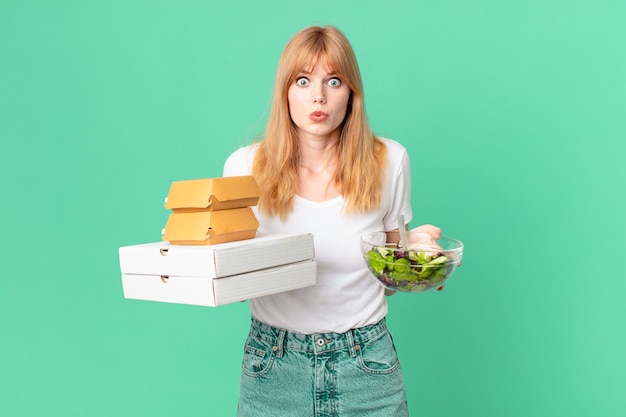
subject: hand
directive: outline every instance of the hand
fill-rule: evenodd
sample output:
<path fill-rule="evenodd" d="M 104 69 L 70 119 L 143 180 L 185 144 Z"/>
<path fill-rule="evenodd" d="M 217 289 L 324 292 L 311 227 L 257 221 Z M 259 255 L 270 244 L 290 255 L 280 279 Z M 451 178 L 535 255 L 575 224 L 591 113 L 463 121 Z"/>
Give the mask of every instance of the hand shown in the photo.
<path fill-rule="evenodd" d="M 429 224 L 425 224 L 412 229 L 409 231 L 408 240 L 408 248 L 410 249 L 424 251 L 427 255 L 431 256 L 442 250 L 437 241 L 441 236 L 441 228 Z"/>
<path fill-rule="evenodd" d="M 437 240 L 441 238 L 441 234 L 442 234 L 441 228 L 438 227 L 430 224 L 426 224 L 419 226 L 412 229 L 410 230 L 421 233 L 427 233 L 431 235 L 434 240 Z M 441 291 L 445 288 L 445 284 L 437 288 L 437 291 Z"/>
<path fill-rule="evenodd" d="M 429 234 L 436 240 L 440 239 L 442 233 L 441 228 L 435 226 L 430 224 L 426 224 L 419 226 L 412 229 L 410 230 L 412 231 L 420 233 L 427 233 Z"/>

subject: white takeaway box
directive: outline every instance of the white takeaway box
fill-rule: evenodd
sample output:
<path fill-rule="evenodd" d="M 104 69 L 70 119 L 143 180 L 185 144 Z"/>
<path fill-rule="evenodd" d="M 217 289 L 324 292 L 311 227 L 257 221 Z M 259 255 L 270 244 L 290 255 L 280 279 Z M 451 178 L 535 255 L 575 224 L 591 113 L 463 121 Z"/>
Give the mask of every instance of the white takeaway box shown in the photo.
<path fill-rule="evenodd" d="M 217 306 L 317 284 L 316 269 L 312 234 L 280 234 L 276 235 L 260 235 L 251 239 L 208 245 L 171 245 L 167 241 L 120 247 L 119 256 L 123 288 L 125 298 L 207 306 Z"/>

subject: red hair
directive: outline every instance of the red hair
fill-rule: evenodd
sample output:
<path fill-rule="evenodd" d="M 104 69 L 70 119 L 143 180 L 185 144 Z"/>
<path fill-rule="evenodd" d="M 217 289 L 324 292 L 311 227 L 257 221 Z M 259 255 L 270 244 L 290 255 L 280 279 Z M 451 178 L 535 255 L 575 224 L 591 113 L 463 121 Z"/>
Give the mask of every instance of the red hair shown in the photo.
<path fill-rule="evenodd" d="M 293 199 L 297 192 L 299 157 L 298 137 L 289 112 L 288 91 L 298 75 L 305 69 L 312 69 L 317 65 L 323 65 L 326 71 L 335 73 L 350 89 L 351 94 L 337 149 L 337 162 L 333 182 L 345 201 L 345 209 L 349 212 L 364 212 L 379 207 L 382 195 L 383 177 L 386 160 L 386 147 L 373 133 L 369 127 L 365 113 L 362 81 L 357 61 L 353 49 L 344 34 L 332 26 L 322 27 L 309 27 L 297 33 L 287 44 L 280 58 L 276 76 L 272 106 L 263 138 L 260 142 L 253 166 L 253 173 L 262 191 L 258 205 L 260 211 L 265 214 L 278 215 L 284 220 L 292 208 Z"/>

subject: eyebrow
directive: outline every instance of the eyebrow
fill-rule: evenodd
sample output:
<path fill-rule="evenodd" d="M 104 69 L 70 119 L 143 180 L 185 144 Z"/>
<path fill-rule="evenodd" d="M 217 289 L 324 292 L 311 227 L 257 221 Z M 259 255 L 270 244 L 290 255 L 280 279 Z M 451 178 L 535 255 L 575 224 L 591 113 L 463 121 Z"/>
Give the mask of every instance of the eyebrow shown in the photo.
<path fill-rule="evenodd" d="M 312 71 L 307 70 L 303 69 L 297 74 L 301 74 L 308 75 L 312 73 Z M 334 70 L 333 72 L 327 73 L 327 76 L 338 76 L 338 75 Z"/>

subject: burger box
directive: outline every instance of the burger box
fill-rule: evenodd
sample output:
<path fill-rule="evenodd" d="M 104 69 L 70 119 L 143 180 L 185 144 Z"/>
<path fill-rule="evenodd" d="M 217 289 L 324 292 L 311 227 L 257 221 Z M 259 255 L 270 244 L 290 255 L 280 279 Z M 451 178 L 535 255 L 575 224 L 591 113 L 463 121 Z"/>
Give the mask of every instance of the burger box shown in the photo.
<path fill-rule="evenodd" d="M 165 203 L 165 208 L 177 213 L 184 212 L 207 211 L 213 211 L 255 206 L 259 200 L 260 191 L 253 176 L 234 176 L 228 177 L 176 181 L 171 184 Z"/>
<path fill-rule="evenodd" d="M 165 242 L 157 242 L 121 247 L 119 252 L 124 298 L 206 306 L 217 306 L 314 285 L 317 281 L 312 234 L 278 234 L 261 236 L 250 239 L 210 245 L 175 245 Z"/>
<path fill-rule="evenodd" d="M 176 245 L 207 245 L 254 238 L 259 224 L 251 207 L 212 211 L 184 212 L 174 212 L 170 214 L 163 232 L 162 239 Z"/>

